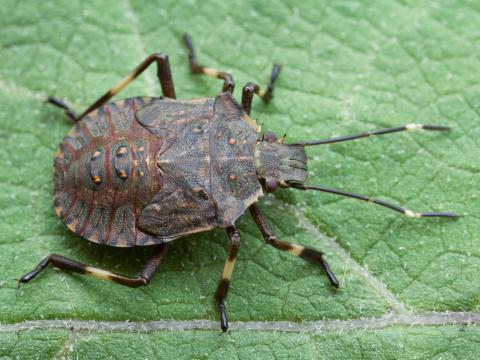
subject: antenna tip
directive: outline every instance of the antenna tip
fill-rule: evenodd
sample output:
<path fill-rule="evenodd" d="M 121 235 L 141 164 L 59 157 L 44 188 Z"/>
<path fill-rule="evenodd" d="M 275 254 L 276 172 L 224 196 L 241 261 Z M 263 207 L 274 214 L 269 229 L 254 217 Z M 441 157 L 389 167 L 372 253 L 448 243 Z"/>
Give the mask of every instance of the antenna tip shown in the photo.
<path fill-rule="evenodd" d="M 461 216 L 461 215 L 454 212 L 449 212 L 445 213 L 446 215 L 446 217 L 455 218 L 460 218 Z"/>
<path fill-rule="evenodd" d="M 421 214 L 423 218 L 424 217 L 445 217 L 455 219 L 456 219 L 462 216 L 454 212 L 426 212 Z"/>
<path fill-rule="evenodd" d="M 439 131 L 450 131 L 452 128 L 450 126 L 434 125 L 422 125 L 422 127 L 424 130 Z"/>

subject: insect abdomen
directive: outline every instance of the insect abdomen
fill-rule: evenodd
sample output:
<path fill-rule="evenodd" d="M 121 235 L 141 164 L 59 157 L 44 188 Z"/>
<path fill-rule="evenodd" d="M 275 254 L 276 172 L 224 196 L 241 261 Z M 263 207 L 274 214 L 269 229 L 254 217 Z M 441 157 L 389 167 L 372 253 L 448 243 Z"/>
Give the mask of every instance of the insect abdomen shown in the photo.
<path fill-rule="evenodd" d="M 54 164 L 54 193 L 56 213 L 72 231 L 94 242 L 121 247 L 128 247 L 158 243 L 158 239 L 153 238 L 137 229 L 136 222 L 140 212 L 151 197 L 160 189 L 162 180 L 155 165 L 155 155 L 162 144 L 162 140 L 154 136 L 137 123 L 135 113 L 139 108 L 152 102 L 155 98 L 134 98 L 110 103 L 91 113 L 75 125 L 61 143 Z"/>

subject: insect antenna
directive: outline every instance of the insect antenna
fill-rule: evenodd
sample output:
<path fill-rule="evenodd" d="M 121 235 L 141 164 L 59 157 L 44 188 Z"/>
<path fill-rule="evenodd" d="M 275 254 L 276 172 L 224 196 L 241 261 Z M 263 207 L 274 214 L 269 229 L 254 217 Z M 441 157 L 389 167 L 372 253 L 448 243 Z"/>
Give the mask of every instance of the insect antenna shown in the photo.
<path fill-rule="evenodd" d="M 289 187 L 301 190 L 315 190 L 327 193 L 353 198 L 378 205 L 385 207 L 392 210 L 400 213 L 408 217 L 414 218 L 429 217 L 436 217 L 457 218 L 460 216 L 453 212 L 416 212 L 385 201 L 358 194 L 347 192 L 342 191 L 319 186 L 311 186 L 298 183 L 288 183 Z"/>
<path fill-rule="evenodd" d="M 328 144 L 347 141 L 374 136 L 400 132 L 413 130 L 420 129 L 434 131 L 448 131 L 452 129 L 448 126 L 433 125 L 415 124 L 407 124 L 407 125 L 396 127 L 362 132 L 357 134 L 337 137 L 312 141 L 303 141 L 287 145 L 293 145 L 310 146 Z"/>

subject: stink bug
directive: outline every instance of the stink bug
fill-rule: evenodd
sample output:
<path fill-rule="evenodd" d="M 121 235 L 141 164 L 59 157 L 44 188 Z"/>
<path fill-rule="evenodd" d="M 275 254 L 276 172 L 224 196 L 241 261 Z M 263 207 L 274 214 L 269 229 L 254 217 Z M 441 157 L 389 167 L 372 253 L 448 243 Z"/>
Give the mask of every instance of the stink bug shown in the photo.
<path fill-rule="evenodd" d="M 220 315 L 221 330 L 226 331 L 228 326 L 225 302 L 234 265 L 240 245 L 240 234 L 235 225 L 236 221 L 248 208 L 266 242 L 276 248 L 318 265 L 322 268 L 332 286 L 338 289 L 339 283 L 320 251 L 280 240 L 271 229 L 256 204 L 263 191 L 272 192 L 279 188 L 310 189 L 363 200 L 391 209 L 409 217 L 457 217 L 453 212 L 415 212 L 390 203 L 365 196 L 318 186 L 307 185 L 307 159 L 304 147 L 346 141 L 367 137 L 417 129 L 445 131 L 450 129 L 444 126 L 414 124 L 310 142 L 305 141 L 287 144 L 269 131 L 261 135 L 260 126 L 249 116 L 254 93 L 265 102 L 270 102 L 281 67 L 275 63 L 266 91 L 253 83 L 248 83 L 243 87 L 241 105 L 232 96 L 234 81 L 230 74 L 198 64 L 190 36 L 186 34 L 182 37 L 188 50 L 189 65 L 192 73 L 206 75 L 223 80 L 222 92 L 215 97 L 190 100 L 176 100 L 168 57 L 163 54 L 152 54 L 115 86 L 79 115 L 59 99 L 50 96 L 47 102 L 63 109 L 65 113 L 75 124 L 59 146 L 54 162 L 54 203 L 56 213 L 69 229 L 86 239 L 99 244 L 117 247 L 154 246 L 153 255 L 137 276 L 131 277 L 89 266 L 53 253 L 43 259 L 34 270 L 21 277 L 19 283 L 29 282 L 50 264 L 55 267 L 132 287 L 147 285 L 155 273 L 171 241 L 186 235 L 206 231 L 217 227 L 224 228 L 230 240 L 230 249 L 215 296 Z M 154 62 L 157 66 L 157 73 L 164 97 L 137 97 L 108 102 Z"/>

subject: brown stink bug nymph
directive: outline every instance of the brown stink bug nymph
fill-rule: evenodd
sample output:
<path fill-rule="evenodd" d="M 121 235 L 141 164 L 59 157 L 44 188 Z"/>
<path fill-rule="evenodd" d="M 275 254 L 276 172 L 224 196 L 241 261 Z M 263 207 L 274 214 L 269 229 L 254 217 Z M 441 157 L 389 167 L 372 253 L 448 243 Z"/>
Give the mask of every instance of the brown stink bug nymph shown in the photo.
<path fill-rule="evenodd" d="M 186 34 L 182 38 L 188 50 L 189 65 L 192 73 L 206 75 L 223 80 L 222 92 L 215 97 L 190 100 L 176 100 L 168 57 L 163 54 L 152 54 L 115 86 L 79 115 L 58 98 L 50 97 L 47 102 L 63 109 L 65 113 L 75 124 L 59 146 L 54 162 L 54 203 L 56 213 L 69 229 L 86 239 L 99 244 L 116 247 L 153 246 L 153 254 L 137 276 L 131 277 L 89 266 L 53 253 L 43 259 L 34 270 L 21 277 L 19 283 L 29 282 L 50 264 L 55 267 L 132 287 L 147 285 L 154 275 L 171 241 L 186 235 L 206 231 L 217 227 L 224 228 L 230 240 L 230 250 L 215 295 L 220 317 L 221 330 L 226 331 L 228 326 L 225 302 L 234 265 L 240 245 L 240 232 L 235 226 L 236 221 L 248 208 L 266 242 L 276 248 L 321 266 L 333 288 L 339 288 L 339 283 L 320 251 L 280 240 L 273 232 L 256 204 L 263 191 L 272 192 L 279 188 L 310 189 L 358 199 L 380 205 L 412 218 L 431 217 L 457 217 L 453 212 L 415 212 L 390 203 L 365 196 L 318 186 L 306 185 L 307 173 L 306 146 L 335 143 L 367 137 L 417 129 L 445 131 L 450 129 L 444 126 L 414 124 L 310 142 L 303 141 L 288 144 L 269 132 L 261 134 L 259 125 L 249 116 L 254 93 L 267 103 L 272 99 L 274 86 L 281 69 L 280 65 L 275 64 L 266 91 L 253 83 L 248 83 L 243 87 L 241 105 L 232 96 L 234 81 L 229 73 L 198 65 L 190 35 Z M 109 102 L 111 98 L 117 94 L 153 63 L 157 64 L 157 73 L 164 97 L 136 97 Z"/>

